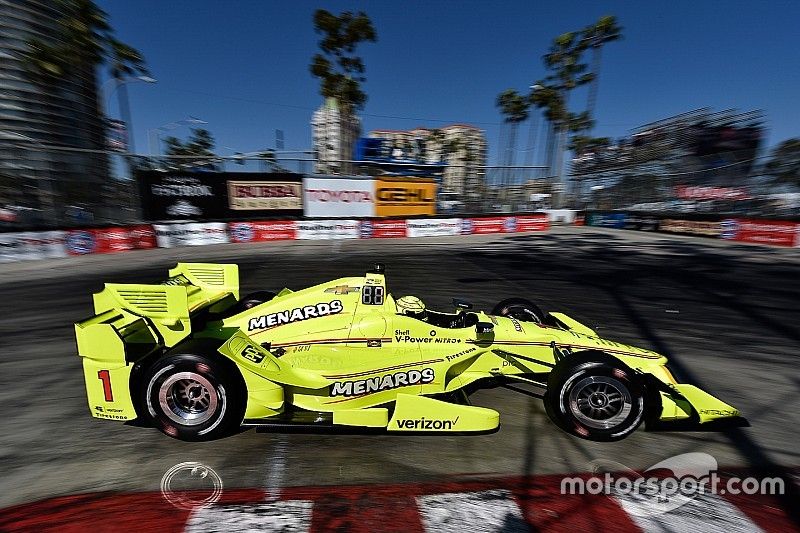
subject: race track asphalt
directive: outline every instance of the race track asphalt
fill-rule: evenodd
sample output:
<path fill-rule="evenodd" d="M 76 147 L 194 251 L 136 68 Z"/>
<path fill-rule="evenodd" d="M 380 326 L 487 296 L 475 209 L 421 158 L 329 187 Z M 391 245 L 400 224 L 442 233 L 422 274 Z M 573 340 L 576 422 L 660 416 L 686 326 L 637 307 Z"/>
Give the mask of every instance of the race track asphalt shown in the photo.
<path fill-rule="evenodd" d="M 269 243 L 142 251 L 119 254 L 0 265 L 0 507 L 60 495 L 83 492 L 157 490 L 163 474 L 179 462 L 196 461 L 212 467 L 229 487 L 275 487 L 438 481 L 486 476 L 590 471 L 593 460 L 642 469 L 677 454 L 693 451 L 711 454 L 722 467 L 794 467 L 799 465 L 800 385 L 798 350 L 800 343 L 800 250 L 734 244 L 697 238 L 588 228 L 555 228 L 549 232 L 509 236 L 482 236 L 405 240 Z M 375 261 L 386 263 L 389 286 L 394 295 L 417 294 L 431 307 L 449 309 L 452 296 L 468 297 L 477 308 L 490 309 L 499 299 L 520 295 L 536 300 L 545 310 L 562 311 L 597 329 L 602 336 L 653 349 L 669 356 L 678 378 L 696 384 L 740 409 L 753 426 L 713 432 L 646 432 L 641 430 L 618 443 L 593 443 L 566 435 L 549 422 L 539 399 L 502 388 L 478 391 L 471 401 L 501 412 L 501 431 L 483 436 L 401 436 L 243 433 L 211 443 L 182 443 L 155 431 L 90 418 L 71 324 L 91 313 L 91 296 L 104 282 L 157 282 L 177 260 L 238 262 L 243 293 L 260 289 L 298 288 L 347 275 L 359 275 Z"/>

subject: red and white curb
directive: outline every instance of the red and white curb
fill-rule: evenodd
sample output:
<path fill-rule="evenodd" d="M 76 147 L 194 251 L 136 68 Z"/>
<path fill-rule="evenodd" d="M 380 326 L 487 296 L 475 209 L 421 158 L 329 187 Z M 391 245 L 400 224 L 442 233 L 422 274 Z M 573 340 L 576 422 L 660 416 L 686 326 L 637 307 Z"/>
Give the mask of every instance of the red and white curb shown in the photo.
<path fill-rule="evenodd" d="M 217 502 L 207 507 L 185 510 L 174 507 L 158 492 L 132 493 L 100 493 L 60 497 L 0 510 L 0 532 L 44 531 L 101 533 L 107 531 L 205 532 L 209 531 L 322 532 L 328 531 L 433 533 L 470 531 L 493 532 L 534 531 L 660 532 L 715 531 L 727 533 L 800 531 L 800 524 L 794 521 L 790 509 L 799 502 L 790 496 L 748 495 L 699 495 L 684 505 L 665 513 L 644 517 L 634 512 L 638 505 L 628 496 L 586 495 L 562 495 L 560 485 L 562 476 L 539 476 L 530 478 L 506 478 L 442 483 L 284 488 L 277 497 L 262 489 L 227 489 Z M 788 489 L 795 495 L 797 490 L 795 486 Z"/>

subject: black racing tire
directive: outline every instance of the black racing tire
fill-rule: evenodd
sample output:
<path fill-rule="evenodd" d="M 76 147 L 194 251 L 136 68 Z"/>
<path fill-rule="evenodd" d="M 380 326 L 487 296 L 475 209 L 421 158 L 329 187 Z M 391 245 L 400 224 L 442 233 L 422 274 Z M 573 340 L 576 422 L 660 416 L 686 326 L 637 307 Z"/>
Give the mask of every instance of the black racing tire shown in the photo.
<path fill-rule="evenodd" d="M 198 350 L 183 349 L 167 355 L 156 361 L 145 374 L 140 391 L 143 414 L 151 424 L 167 435 L 183 441 L 204 441 L 217 439 L 234 433 L 241 425 L 246 405 L 246 389 L 242 378 L 233 365 L 215 356 L 207 356 L 189 352 Z M 189 348 L 196 347 L 198 343 L 189 343 Z"/>
<path fill-rule="evenodd" d="M 634 431 L 642 422 L 646 413 L 645 400 L 647 393 L 641 381 L 633 371 L 611 357 L 597 356 L 580 357 L 576 354 L 577 361 L 564 360 L 549 374 L 544 401 L 546 411 L 551 420 L 563 430 L 575 436 L 589 440 L 606 442 L 621 440 Z"/>
<path fill-rule="evenodd" d="M 520 321 L 529 322 L 542 323 L 546 316 L 539 306 L 529 300 L 521 298 L 509 298 L 498 303 L 493 309 L 490 315 L 499 316 L 512 317 Z"/>
<path fill-rule="evenodd" d="M 236 306 L 240 310 L 239 312 L 250 309 L 256 306 L 274 299 L 277 294 L 269 291 L 256 291 L 245 296 L 240 299 Z"/>
<path fill-rule="evenodd" d="M 207 320 L 222 320 L 249 310 L 256 306 L 269 301 L 273 299 L 277 294 L 269 291 L 256 291 L 245 296 L 223 311 L 211 313 L 207 316 Z"/>

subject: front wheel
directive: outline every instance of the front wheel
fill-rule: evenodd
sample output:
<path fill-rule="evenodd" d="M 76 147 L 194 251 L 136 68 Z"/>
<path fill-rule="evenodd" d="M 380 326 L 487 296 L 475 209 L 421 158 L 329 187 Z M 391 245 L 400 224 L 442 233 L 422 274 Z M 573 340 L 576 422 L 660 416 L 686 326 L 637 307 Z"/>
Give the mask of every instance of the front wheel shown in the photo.
<path fill-rule="evenodd" d="M 557 368 L 550 374 L 544 401 L 547 413 L 553 422 L 566 432 L 585 439 L 597 441 L 616 441 L 624 438 L 632 432 L 641 424 L 645 410 L 644 403 L 645 392 L 636 375 L 629 369 L 620 364 L 598 359 L 585 361 Z"/>
<path fill-rule="evenodd" d="M 494 316 L 501 316 L 510 317 L 525 322 L 542 323 L 545 317 L 544 312 L 534 302 L 521 298 L 509 298 L 498 303 L 490 314 Z"/>
<path fill-rule="evenodd" d="M 226 366 L 211 358 L 193 354 L 175 354 L 157 361 L 148 373 L 142 392 L 144 404 L 152 424 L 166 434 L 177 439 L 190 441 L 211 440 L 230 434 L 240 425 L 244 412 L 245 403 L 242 399 L 242 386 L 236 376 Z"/>

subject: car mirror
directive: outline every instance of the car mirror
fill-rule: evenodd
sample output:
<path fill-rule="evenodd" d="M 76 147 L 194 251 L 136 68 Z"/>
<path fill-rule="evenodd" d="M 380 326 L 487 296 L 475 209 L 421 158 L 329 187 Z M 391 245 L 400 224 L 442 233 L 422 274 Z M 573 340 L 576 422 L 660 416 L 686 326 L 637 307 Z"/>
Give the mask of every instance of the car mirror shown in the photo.
<path fill-rule="evenodd" d="M 468 310 L 473 308 L 473 304 L 472 303 L 462 299 L 458 298 L 453 298 L 452 301 L 454 306 L 458 309 L 463 311 L 464 310 Z"/>
<path fill-rule="evenodd" d="M 493 331 L 494 326 L 492 323 L 484 322 L 478 322 L 476 325 L 476 332 L 478 335 L 490 333 Z"/>

